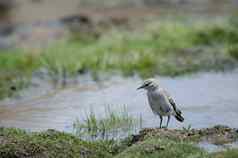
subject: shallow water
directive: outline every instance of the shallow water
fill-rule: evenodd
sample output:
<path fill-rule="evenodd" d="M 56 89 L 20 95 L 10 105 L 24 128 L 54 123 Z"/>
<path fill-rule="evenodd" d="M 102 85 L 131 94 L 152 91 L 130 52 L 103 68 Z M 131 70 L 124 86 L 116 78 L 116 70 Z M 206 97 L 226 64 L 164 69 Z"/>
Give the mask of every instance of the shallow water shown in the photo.
<path fill-rule="evenodd" d="M 238 143 L 237 141 L 232 143 L 222 145 L 218 145 L 212 144 L 206 141 L 202 142 L 201 141 L 198 145 L 198 147 L 202 148 L 208 151 L 209 152 L 213 152 L 224 151 L 228 149 L 234 148 L 238 148 Z"/>
<path fill-rule="evenodd" d="M 17 127 L 35 131 L 48 129 L 48 128 L 67 131 L 72 131 L 72 124 L 76 118 L 84 119 L 86 113 L 93 109 L 98 117 L 102 117 L 105 112 L 105 106 L 111 105 L 114 110 L 120 111 L 123 106 L 126 105 L 130 114 L 136 117 L 142 116 L 143 120 L 143 127 L 158 127 L 159 123 L 159 119 L 151 111 L 147 101 L 145 91 L 137 91 L 136 88 L 141 84 L 142 80 L 137 77 L 127 78 L 122 78 L 117 76 L 99 82 L 95 82 L 88 77 L 84 77 L 78 84 L 62 89 L 53 90 L 49 83 L 34 81 L 38 84 L 22 92 L 22 96 L 16 98 L 4 100 L 0 102 L 0 126 L 13 127 Z M 222 124 L 238 128 L 238 70 L 235 71 L 223 73 L 201 73 L 180 77 L 173 78 L 165 77 L 157 77 L 160 81 L 161 86 L 167 89 L 173 97 L 183 112 L 185 119 L 184 123 L 178 123 L 175 119 L 171 119 L 170 128 L 178 128 L 191 126 L 193 128 L 209 127 L 218 124 Z"/>

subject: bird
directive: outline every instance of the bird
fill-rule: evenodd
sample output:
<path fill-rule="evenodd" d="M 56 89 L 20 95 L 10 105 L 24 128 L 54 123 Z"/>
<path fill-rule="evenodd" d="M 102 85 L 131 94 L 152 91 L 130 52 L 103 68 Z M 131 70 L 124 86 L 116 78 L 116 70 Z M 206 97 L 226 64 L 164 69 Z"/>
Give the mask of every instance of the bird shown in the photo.
<path fill-rule="evenodd" d="M 162 88 L 157 80 L 153 78 L 148 78 L 150 79 L 146 79 L 141 86 L 137 88 L 137 90 L 141 89 L 145 89 L 147 91 L 147 95 L 148 101 L 153 113 L 156 115 L 158 115 L 160 118 L 160 128 L 162 128 L 163 117 L 166 116 L 168 117 L 166 127 L 167 129 L 169 124 L 171 115 L 175 117 L 177 121 L 183 122 L 184 120 L 184 116 L 183 118 L 181 110 L 179 110 L 175 102 L 172 98 L 167 91 Z"/>

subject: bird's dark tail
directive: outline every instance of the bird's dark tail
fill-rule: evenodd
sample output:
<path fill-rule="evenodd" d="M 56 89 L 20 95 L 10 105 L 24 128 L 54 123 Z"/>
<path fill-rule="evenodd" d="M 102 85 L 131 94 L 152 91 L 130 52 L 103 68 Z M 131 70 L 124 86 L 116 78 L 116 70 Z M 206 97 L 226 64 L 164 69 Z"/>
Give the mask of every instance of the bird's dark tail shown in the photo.
<path fill-rule="evenodd" d="M 182 117 L 181 113 L 176 112 L 174 116 L 175 116 L 176 120 L 180 121 L 181 122 L 185 121 L 184 120 L 183 115 Z"/>

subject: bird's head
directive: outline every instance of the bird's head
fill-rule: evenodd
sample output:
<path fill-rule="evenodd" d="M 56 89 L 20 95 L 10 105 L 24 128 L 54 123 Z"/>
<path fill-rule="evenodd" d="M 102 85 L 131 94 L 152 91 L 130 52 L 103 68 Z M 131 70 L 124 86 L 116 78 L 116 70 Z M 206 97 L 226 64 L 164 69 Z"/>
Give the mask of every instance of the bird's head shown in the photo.
<path fill-rule="evenodd" d="M 153 78 L 148 78 L 150 79 L 146 79 L 141 86 L 137 88 L 137 90 L 142 89 L 150 90 L 154 90 L 154 89 L 158 88 L 159 85 L 157 80 Z"/>

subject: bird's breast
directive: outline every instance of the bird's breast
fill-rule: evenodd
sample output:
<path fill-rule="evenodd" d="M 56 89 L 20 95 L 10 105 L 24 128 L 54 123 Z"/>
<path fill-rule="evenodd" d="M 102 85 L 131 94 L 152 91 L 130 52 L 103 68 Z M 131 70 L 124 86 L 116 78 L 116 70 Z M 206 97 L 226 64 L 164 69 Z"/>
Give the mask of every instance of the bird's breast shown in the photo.
<path fill-rule="evenodd" d="M 153 112 L 155 113 L 163 116 L 169 114 L 172 110 L 170 104 L 164 95 L 160 93 L 156 92 L 149 92 L 151 93 L 147 93 L 150 106 Z"/>

